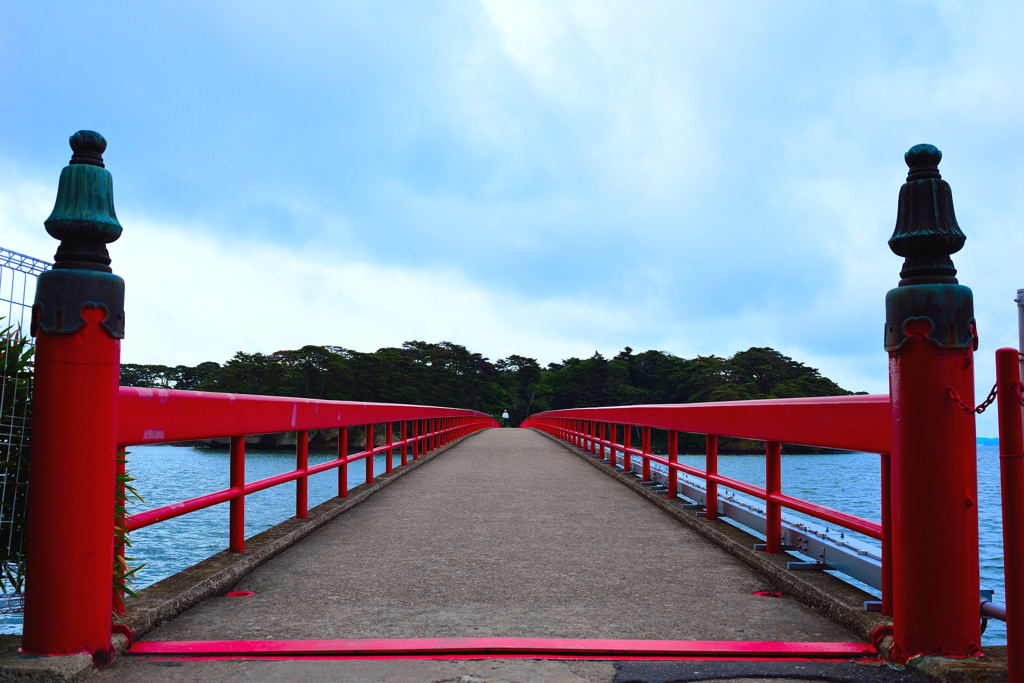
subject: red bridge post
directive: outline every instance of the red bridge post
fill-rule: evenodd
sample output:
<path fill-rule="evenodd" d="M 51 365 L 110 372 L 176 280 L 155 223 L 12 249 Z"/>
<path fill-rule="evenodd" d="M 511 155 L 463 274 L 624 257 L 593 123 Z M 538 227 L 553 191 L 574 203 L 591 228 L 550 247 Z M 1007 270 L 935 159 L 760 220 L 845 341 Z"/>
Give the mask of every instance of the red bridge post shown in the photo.
<path fill-rule="evenodd" d="M 1024 681 L 1024 587 L 1021 583 L 1024 572 L 1024 428 L 1021 421 L 1021 386 L 1019 350 L 1010 348 L 1002 348 L 996 351 L 996 364 L 998 383 L 998 402 L 1004 567 L 1007 622 L 1007 650 L 1009 681 Z"/>
<path fill-rule="evenodd" d="M 33 424 L 33 440 L 27 538 L 27 568 L 23 652 L 45 656 L 86 652 L 102 663 L 110 656 L 116 457 L 115 411 L 119 380 L 120 341 L 124 327 L 124 282 L 111 272 L 106 244 L 119 238 L 122 230 L 114 212 L 111 174 L 103 168 L 102 154 L 107 144 L 100 134 L 80 130 L 69 139 L 74 152 L 70 164 L 62 170 L 54 210 L 45 222 L 47 232 L 60 241 L 53 269 L 39 276 L 31 329 L 37 340 Z"/>
<path fill-rule="evenodd" d="M 966 241 L 956 222 L 950 188 L 941 178 L 937 166 L 942 154 L 932 145 L 916 145 L 904 156 L 910 170 L 899 196 L 898 218 L 889 248 L 905 258 L 899 286 L 886 295 L 885 345 L 889 355 L 890 397 L 893 420 L 893 449 L 891 455 L 891 480 L 893 657 L 900 662 L 921 654 L 966 658 L 980 654 L 978 532 L 973 375 L 973 352 L 977 346 L 971 289 L 958 285 L 951 257 Z"/>

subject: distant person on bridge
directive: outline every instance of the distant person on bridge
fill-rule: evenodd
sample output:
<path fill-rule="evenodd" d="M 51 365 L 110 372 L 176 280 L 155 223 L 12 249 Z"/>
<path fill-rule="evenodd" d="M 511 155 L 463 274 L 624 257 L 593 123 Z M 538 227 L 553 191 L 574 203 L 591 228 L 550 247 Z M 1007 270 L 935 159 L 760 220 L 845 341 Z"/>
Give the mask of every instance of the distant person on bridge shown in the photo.
<path fill-rule="evenodd" d="M 502 425 L 503 427 L 507 427 L 507 422 L 509 418 L 509 414 L 507 410 L 504 410 L 501 416 L 502 420 Z"/>

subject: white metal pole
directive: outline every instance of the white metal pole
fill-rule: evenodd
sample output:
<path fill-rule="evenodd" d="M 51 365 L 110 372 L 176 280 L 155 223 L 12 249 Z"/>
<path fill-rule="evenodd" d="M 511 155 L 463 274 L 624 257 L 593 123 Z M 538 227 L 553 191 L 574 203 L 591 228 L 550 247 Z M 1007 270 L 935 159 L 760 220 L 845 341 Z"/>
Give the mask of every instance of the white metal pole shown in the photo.
<path fill-rule="evenodd" d="M 1022 377 L 1024 377 L 1024 289 L 1018 289 L 1015 301 L 1018 307 L 1018 351 L 1020 360 L 1021 372 Z M 1024 407 L 1022 407 L 1022 413 L 1024 413 Z"/>

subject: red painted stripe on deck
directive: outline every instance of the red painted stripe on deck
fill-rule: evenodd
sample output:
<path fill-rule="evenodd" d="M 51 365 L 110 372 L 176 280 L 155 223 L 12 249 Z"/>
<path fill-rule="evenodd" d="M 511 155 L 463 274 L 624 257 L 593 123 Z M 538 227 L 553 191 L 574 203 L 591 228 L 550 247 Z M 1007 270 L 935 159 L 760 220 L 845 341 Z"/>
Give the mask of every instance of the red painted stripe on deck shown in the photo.
<path fill-rule="evenodd" d="M 729 641 L 580 639 L 538 638 L 407 638 L 401 639 L 264 640 L 168 641 L 144 641 L 133 644 L 128 653 L 138 655 L 244 656 L 308 657 L 313 656 L 394 656 L 481 655 L 485 656 L 518 655 L 546 656 L 690 657 L 727 656 L 754 657 L 870 657 L 877 653 L 871 644 L 848 642 Z"/>
<path fill-rule="evenodd" d="M 717 662 L 728 661 L 779 661 L 784 658 L 777 657 L 693 656 L 657 656 L 591 655 L 511 654 L 503 653 L 499 655 L 478 653 L 454 655 L 446 654 L 416 655 L 296 655 L 290 656 L 238 655 L 174 656 L 137 655 L 151 662 L 261 661 L 361 661 L 422 660 L 439 661 L 496 659 L 527 659 L 593 661 L 708 661 L 712 659 Z M 784 657 L 785 662 L 834 662 L 838 661 L 871 664 L 877 664 L 879 660 L 877 653 L 870 658 L 842 656 L 802 657 Z"/>

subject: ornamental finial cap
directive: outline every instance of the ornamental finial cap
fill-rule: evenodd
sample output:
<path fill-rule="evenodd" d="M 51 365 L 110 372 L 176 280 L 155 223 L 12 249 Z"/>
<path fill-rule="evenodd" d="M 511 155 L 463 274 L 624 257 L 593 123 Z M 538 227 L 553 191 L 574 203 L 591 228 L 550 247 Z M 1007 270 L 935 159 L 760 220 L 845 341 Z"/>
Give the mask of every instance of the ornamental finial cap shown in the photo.
<path fill-rule="evenodd" d="M 76 269 L 110 271 L 110 260 L 106 247 L 107 243 L 115 241 L 121 234 L 122 228 L 116 216 L 113 203 L 112 176 L 104 167 L 102 155 L 106 148 L 106 140 L 97 131 L 81 130 L 72 135 L 69 140 L 73 153 L 70 163 L 61 172 L 54 209 L 44 223 L 48 234 L 61 241 L 55 257 L 54 269 Z"/>
<path fill-rule="evenodd" d="M 904 157 L 909 169 L 907 181 L 900 189 L 896 226 L 888 244 L 893 252 L 906 258 L 901 273 L 900 286 L 936 283 L 957 283 L 956 270 L 950 256 L 961 249 L 966 239 L 956 221 L 950 185 L 941 178 L 938 168 L 943 153 L 931 144 L 919 144 L 909 148 Z"/>
<path fill-rule="evenodd" d="M 933 169 L 933 172 L 938 176 L 938 171 L 937 167 L 942 157 L 941 151 L 933 145 L 925 143 L 912 146 L 904 155 L 905 162 L 910 169 L 912 174 L 917 169 Z"/>
<path fill-rule="evenodd" d="M 97 132 L 89 130 L 79 130 L 68 139 L 73 152 L 70 164 L 86 164 L 104 167 L 102 155 L 107 145 L 105 138 Z"/>

